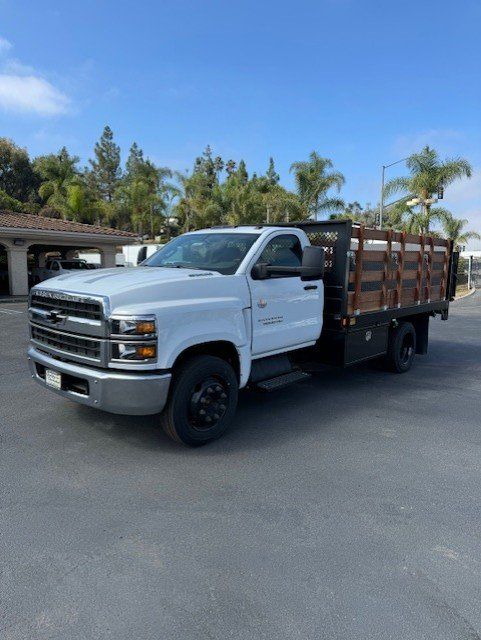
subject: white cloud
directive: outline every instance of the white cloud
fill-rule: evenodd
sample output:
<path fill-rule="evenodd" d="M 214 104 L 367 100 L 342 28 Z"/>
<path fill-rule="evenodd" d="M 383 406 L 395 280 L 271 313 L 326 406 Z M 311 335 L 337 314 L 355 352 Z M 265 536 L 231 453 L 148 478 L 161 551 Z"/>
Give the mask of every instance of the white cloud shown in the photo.
<path fill-rule="evenodd" d="M 7 74 L 20 75 L 36 75 L 34 68 L 28 65 L 23 64 L 16 58 L 9 58 L 5 60 L 2 66 L 2 72 Z"/>
<path fill-rule="evenodd" d="M 7 57 L 2 60 L 0 67 L 0 107 L 7 111 L 19 113 L 30 113 L 43 116 L 53 116 L 66 113 L 70 105 L 70 99 L 46 79 L 32 67 L 24 64 L 15 57 Z M 0 36 L 0 56 L 10 51 L 13 45 L 7 40 Z"/>
<path fill-rule="evenodd" d="M 40 77 L 32 75 L 27 76 L 23 76 L 8 74 L 0 74 L 0 106 L 6 110 L 11 111 L 27 113 L 33 113 L 44 116 L 51 116 L 66 113 L 70 104 L 69 98 L 46 80 Z"/>
<path fill-rule="evenodd" d="M 0 55 L 7 52 L 8 51 L 12 48 L 12 44 L 6 39 L 0 36 Z"/>

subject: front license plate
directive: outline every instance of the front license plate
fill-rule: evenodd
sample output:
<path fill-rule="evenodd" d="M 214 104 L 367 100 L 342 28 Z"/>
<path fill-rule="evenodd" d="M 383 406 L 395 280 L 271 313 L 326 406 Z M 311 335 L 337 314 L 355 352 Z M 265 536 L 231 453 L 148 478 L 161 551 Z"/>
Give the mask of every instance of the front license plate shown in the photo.
<path fill-rule="evenodd" d="M 61 389 L 61 374 L 57 372 L 52 370 L 46 369 L 45 374 L 45 380 L 47 385 L 59 390 Z"/>

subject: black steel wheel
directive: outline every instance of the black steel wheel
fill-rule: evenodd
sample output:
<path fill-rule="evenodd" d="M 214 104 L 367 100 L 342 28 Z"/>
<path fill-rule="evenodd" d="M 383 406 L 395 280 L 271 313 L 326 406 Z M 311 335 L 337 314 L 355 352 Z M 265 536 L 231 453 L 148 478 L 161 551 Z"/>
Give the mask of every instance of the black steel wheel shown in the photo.
<path fill-rule="evenodd" d="M 231 365 L 220 358 L 206 355 L 200 355 L 193 357 L 182 364 L 174 373 L 171 391 L 168 403 L 161 416 L 162 426 L 169 437 L 188 446 L 198 446 L 220 437 L 226 430 L 235 412 L 238 393 L 238 383 L 236 375 Z"/>
<path fill-rule="evenodd" d="M 391 329 L 389 334 L 388 345 L 388 350 L 386 356 L 386 362 L 389 369 L 397 373 L 406 373 L 412 366 L 416 351 L 416 333 L 413 324 L 406 321 Z"/>

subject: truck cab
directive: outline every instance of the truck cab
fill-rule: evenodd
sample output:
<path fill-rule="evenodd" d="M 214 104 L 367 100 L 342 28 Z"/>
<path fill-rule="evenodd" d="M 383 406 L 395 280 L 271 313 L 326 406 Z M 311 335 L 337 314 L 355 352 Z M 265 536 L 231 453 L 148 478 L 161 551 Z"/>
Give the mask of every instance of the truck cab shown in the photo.
<path fill-rule="evenodd" d="M 193 447 L 220 437 L 234 416 L 239 390 L 250 385 L 269 391 L 309 376 L 304 365 L 307 360 L 347 364 L 372 357 L 390 357 L 399 373 L 409 369 L 416 350 L 416 333 L 421 345 L 427 344 L 426 318 L 435 311 L 447 311 L 449 246 L 443 247 L 443 279 L 438 286 L 430 269 L 429 304 L 423 293 L 423 304 L 404 292 L 404 298 L 386 295 L 387 283 L 392 286 L 393 236 L 386 251 L 369 251 L 363 246 L 364 238 L 348 221 L 325 228 L 332 223 L 303 223 L 287 226 L 250 226 L 206 229 L 187 233 L 172 240 L 135 269 L 77 270 L 36 286 L 31 291 L 29 310 L 31 342 L 28 354 L 32 375 L 40 384 L 66 398 L 114 413 L 143 415 L 160 413 L 160 421 L 169 437 Z M 382 268 L 379 296 L 363 294 L 362 273 L 351 246 L 357 233 L 358 260 L 385 257 Z M 429 263 L 442 265 L 432 246 Z M 366 276 L 372 290 L 375 279 L 371 268 Z M 423 270 L 425 250 L 423 242 L 419 260 Z M 406 238 L 399 240 L 402 253 Z"/>

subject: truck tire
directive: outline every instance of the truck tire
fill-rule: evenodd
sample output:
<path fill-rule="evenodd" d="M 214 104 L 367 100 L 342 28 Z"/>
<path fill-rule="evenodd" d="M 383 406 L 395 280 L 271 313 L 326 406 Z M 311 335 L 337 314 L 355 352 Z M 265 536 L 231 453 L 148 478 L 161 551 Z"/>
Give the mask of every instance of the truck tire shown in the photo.
<path fill-rule="evenodd" d="M 161 415 L 161 424 L 166 434 L 174 440 L 188 446 L 200 446 L 223 435 L 235 413 L 238 396 L 238 384 L 237 377 L 231 365 L 220 358 L 208 355 L 199 355 L 191 358 L 180 365 L 178 370 L 174 370 L 172 386 L 167 405 Z"/>
<path fill-rule="evenodd" d="M 388 339 L 388 348 L 385 360 L 388 370 L 398 373 L 405 373 L 411 369 L 416 351 L 416 333 L 413 324 L 409 322 L 402 322 L 396 327 L 391 328 Z"/>

